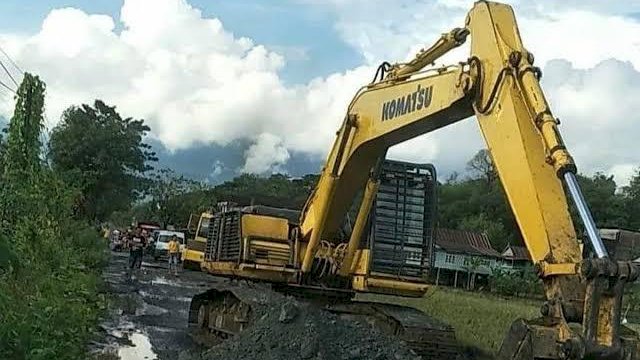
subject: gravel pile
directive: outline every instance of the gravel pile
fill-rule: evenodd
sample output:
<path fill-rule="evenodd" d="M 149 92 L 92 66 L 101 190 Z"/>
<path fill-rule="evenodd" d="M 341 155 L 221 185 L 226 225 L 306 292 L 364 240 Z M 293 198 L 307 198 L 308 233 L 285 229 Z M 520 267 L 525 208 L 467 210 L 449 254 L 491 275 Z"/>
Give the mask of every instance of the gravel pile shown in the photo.
<path fill-rule="evenodd" d="M 251 327 L 235 337 L 227 340 L 205 352 L 202 358 L 209 360 L 296 360 L 300 359 L 335 360 L 375 359 L 379 360 L 422 359 L 398 340 L 378 332 L 366 324 L 345 320 L 335 315 L 289 297 L 282 296 L 277 302 L 270 301 L 265 305 L 252 306 L 253 315 L 256 319 Z"/>

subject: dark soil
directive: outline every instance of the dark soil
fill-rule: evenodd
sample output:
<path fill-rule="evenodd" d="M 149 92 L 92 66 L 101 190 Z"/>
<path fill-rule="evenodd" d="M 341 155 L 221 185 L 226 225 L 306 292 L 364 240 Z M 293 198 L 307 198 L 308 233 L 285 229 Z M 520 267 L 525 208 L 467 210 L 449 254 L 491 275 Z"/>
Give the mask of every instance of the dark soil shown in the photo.
<path fill-rule="evenodd" d="M 118 359 L 118 349 L 124 346 L 132 346 L 129 337 L 134 333 L 141 333 L 147 336 L 157 360 L 182 359 L 189 358 L 184 354 L 198 354 L 204 349 L 194 342 L 189 333 L 187 318 L 190 299 L 194 295 L 204 291 L 219 279 L 203 273 L 190 271 L 181 271 L 178 277 L 169 274 L 165 261 L 154 262 L 151 258 L 144 258 L 142 270 L 135 274 L 136 278 L 132 280 L 128 279 L 126 271 L 128 258 L 128 252 L 113 252 L 108 268 L 104 272 L 103 277 L 110 293 L 110 309 L 108 318 L 101 324 L 101 340 L 91 345 L 96 360 L 109 358 Z"/>
<path fill-rule="evenodd" d="M 367 325 L 342 319 L 335 315 L 289 297 L 273 294 L 279 299 L 270 299 L 266 305 L 252 306 L 253 315 L 256 320 L 252 327 L 235 337 L 227 340 L 206 352 L 203 357 L 207 360 L 264 360 L 333 359 L 339 360 L 374 359 L 384 360 L 409 359 L 420 359 L 415 353 L 398 341 L 380 333 Z"/>
<path fill-rule="evenodd" d="M 129 337 L 134 333 L 141 333 L 148 337 L 155 359 L 197 360 L 243 360 L 354 359 L 377 359 L 382 360 L 421 359 L 400 340 L 380 333 L 367 324 L 344 319 L 294 298 L 265 289 L 259 292 L 261 299 L 252 305 L 253 326 L 236 336 L 223 341 L 215 346 L 207 348 L 198 345 L 190 336 L 187 316 L 191 297 L 212 287 L 220 285 L 225 281 L 207 274 L 183 270 L 177 278 L 168 274 L 164 261 L 155 263 L 146 258 L 142 270 L 135 280 L 128 280 L 125 272 L 128 253 L 113 253 L 110 264 L 104 275 L 112 300 L 111 316 L 102 323 L 103 334 L 102 341 L 91 345 L 96 351 L 96 358 L 109 358 L 118 359 L 118 349 L 124 346 L 130 346 Z"/>

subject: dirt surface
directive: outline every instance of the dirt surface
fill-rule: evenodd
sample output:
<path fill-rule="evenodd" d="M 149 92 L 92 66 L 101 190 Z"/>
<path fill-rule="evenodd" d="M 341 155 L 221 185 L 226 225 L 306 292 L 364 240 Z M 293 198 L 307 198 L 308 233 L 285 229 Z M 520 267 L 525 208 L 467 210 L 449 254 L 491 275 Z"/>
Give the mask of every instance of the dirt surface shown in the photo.
<path fill-rule="evenodd" d="M 226 341 L 206 352 L 203 357 L 207 360 L 299 360 L 303 359 L 326 360 L 337 360 L 376 359 L 381 360 L 420 359 L 418 356 L 398 341 L 376 331 L 369 325 L 343 319 L 326 311 L 322 311 L 313 306 L 282 295 L 271 293 L 270 297 L 260 305 L 252 305 L 253 316 L 256 320 L 253 326 L 232 339 Z"/>
<path fill-rule="evenodd" d="M 134 279 L 129 280 L 126 273 L 128 262 L 128 252 L 113 252 L 109 265 L 103 276 L 111 295 L 109 318 L 101 326 L 101 340 L 91 345 L 97 358 L 130 360 L 139 359 L 187 359 L 203 350 L 200 346 L 194 343 L 188 332 L 187 323 L 189 303 L 192 296 L 207 289 L 217 278 L 198 272 L 181 270 L 178 277 L 169 274 L 166 262 L 155 262 L 150 258 L 145 257 L 141 270 Z"/>
<path fill-rule="evenodd" d="M 101 341 L 91 344 L 97 359 L 113 359 L 132 360 L 136 359 L 219 360 L 241 360 L 263 359 L 267 360 L 330 359 L 377 359 L 381 360 L 420 359 L 406 345 L 395 339 L 379 333 L 367 324 L 346 320 L 290 297 L 266 290 L 259 294 L 268 294 L 268 299 L 252 306 L 255 322 L 253 326 L 239 335 L 228 339 L 213 347 L 205 348 L 195 343 L 189 333 L 187 325 L 188 310 L 191 297 L 216 285 L 224 287 L 225 280 L 198 272 L 182 270 L 178 277 L 168 274 L 166 262 L 154 262 L 146 257 L 141 270 L 133 280 L 128 279 L 126 272 L 128 253 L 114 253 L 103 276 L 111 294 L 110 316 L 102 325 Z"/>

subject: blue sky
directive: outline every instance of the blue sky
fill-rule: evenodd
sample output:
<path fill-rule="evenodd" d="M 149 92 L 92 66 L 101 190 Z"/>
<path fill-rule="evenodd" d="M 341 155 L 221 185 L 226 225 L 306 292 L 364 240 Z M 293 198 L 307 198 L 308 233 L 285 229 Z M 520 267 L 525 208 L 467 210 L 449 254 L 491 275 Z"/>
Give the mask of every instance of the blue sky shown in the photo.
<path fill-rule="evenodd" d="M 342 40 L 334 29 L 335 18 L 333 14 L 318 7 L 312 7 L 296 1 L 234 0 L 230 1 L 190 0 L 189 3 L 202 11 L 203 16 L 220 18 L 227 30 L 238 36 L 248 37 L 259 43 L 290 56 L 281 74 L 285 82 L 294 84 L 306 82 L 315 77 L 328 75 L 341 70 L 354 67 L 362 62 L 362 56 Z M 119 13 L 123 2 L 116 0 L 1 0 L 0 5 L 0 32 L 36 32 L 47 15 L 54 8 L 72 7 L 79 8 L 88 13 L 105 14 L 111 16 L 118 26 Z"/>

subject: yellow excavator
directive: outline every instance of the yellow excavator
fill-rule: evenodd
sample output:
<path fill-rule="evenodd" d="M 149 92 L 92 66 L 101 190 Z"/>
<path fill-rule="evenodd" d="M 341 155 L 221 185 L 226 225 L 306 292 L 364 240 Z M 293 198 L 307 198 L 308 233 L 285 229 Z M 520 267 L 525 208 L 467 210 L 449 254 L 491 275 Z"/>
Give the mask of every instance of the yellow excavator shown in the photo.
<path fill-rule="evenodd" d="M 195 230 L 193 230 L 193 239 L 188 239 L 185 247 L 182 253 L 183 268 L 186 269 L 199 271 L 204 260 L 204 253 L 208 236 L 210 222 L 216 212 L 224 212 L 228 211 L 232 208 L 237 207 L 236 203 L 226 202 L 218 202 L 215 207 L 215 209 L 210 209 L 201 213 L 199 216 L 196 214 L 191 214 L 187 227 L 187 229 L 193 229 L 192 224 L 195 223 Z"/>
<path fill-rule="evenodd" d="M 204 211 L 199 216 L 191 214 L 187 228 L 191 229 L 191 223 L 197 221 L 197 225 L 193 234 L 193 239 L 187 239 L 185 248 L 182 253 L 183 268 L 193 270 L 200 270 L 200 265 L 204 260 L 204 251 L 206 246 L 209 224 L 214 213 L 210 211 Z"/>
<path fill-rule="evenodd" d="M 505 4 L 478 1 L 469 12 L 464 27 L 447 32 L 432 47 L 421 51 L 409 63 L 381 64 L 372 82 L 361 89 L 350 103 L 317 185 L 297 220 L 269 209 L 222 212 L 212 217 L 202 269 L 214 275 L 251 281 L 271 283 L 273 289 L 317 300 L 324 297 L 332 300 L 317 305 L 331 311 L 374 320 L 403 340 L 426 358 L 450 358 L 452 349 L 442 345 L 449 341 L 445 329 L 435 329 L 426 315 L 412 309 L 349 300 L 357 293 L 376 293 L 418 297 L 424 295 L 430 285 L 420 278 L 372 271 L 370 265 L 374 256 L 369 241 L 362 241 L 373 199 L 379 185 L 378 176 L 380 165 L 389 147 L 472 116 L 476 117 L 535 267 L 543 283 L 546 300 L 541 309 L 541 317 L 534 320 L 516 320 L 509 330 L 498 355 L 499 359 L 637 359 L 638 342 L 636 334 L 621 325 L 621 304 L 624 285 L 638 278 L 638 269 L 629 262 L 617 262 L 610 259 L 602 242 L 576 180 L 576 167 L 558 131 L 559 120 L 553 115 L 540 86 L 541 70 L 534 66 L 534 55 L 523 46 L 512 8 Z M 195 296 L 191 303 L 189 319 L 192 325 L 205 332 L 234 334 L 252 325 L 251 308 L 255 299 L 249 290 L 226 284 Z M 471 37 L 469 60 L 451 66 L 424 70 L 446 53 L 462 44 Z M 583 257 L 571 218 L 566 194 L 573 200 L 585 228 L 592 255 Z M 342 223 L 357 197 L 357 215 L 348 235 L 343 230 Z"/>

